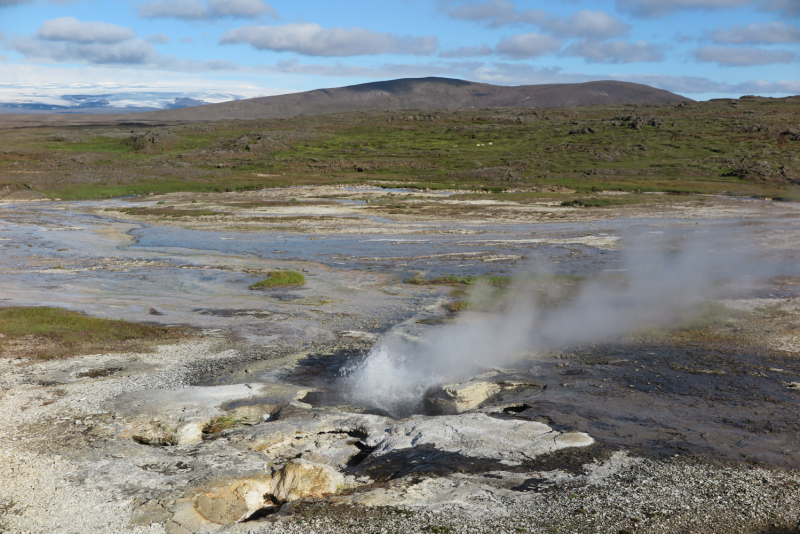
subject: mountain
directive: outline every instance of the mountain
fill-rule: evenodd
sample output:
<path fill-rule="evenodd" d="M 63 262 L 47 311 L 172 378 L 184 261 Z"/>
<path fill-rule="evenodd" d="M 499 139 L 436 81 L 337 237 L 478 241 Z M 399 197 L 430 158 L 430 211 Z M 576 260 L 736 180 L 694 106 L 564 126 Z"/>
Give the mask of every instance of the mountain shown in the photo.
<path fill-rule="evenodd" d="M 430 77 L 382 81 L 331 89 L 323 89 L 283 95 L 254 98 L 197 107 L 126 115 L 130 119 L 172 121 L 290 118 L 299 115 L 316 115 L 358 111 L 387 111 L 409 109 L 429 111 L 464 108 L 511 107 L 571 107 L 604 104 L 653 104 L 692 101 L 674 93 L 644 85 L 617 81 L 600 81 L 572 84 L 529 85 L 512 87 L 477 83 L 454 79 Z"/>

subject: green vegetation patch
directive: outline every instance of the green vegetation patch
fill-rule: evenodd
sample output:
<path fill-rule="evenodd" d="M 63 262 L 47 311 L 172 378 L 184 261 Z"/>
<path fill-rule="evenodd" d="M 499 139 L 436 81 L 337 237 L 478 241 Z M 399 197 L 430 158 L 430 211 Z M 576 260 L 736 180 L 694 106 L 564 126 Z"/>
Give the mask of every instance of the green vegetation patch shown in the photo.
<path fill-rule="evenodd" d="M 496 287 L 504 287 L 509 285 L 512 281 L 512 277 L 502 276 L 443 276 L 430 279 L 415 277 L 406 279 L 405 283 L 420 285 L 428 284 L 449 285 L 471 285 L 477 283 L 482 283 Z"/>
<path fill-rule="evenodd" d="M 466 300 L 458 300 L 453 302 L 446 306 L 446 307 L 450 312 L 454 313 L 466 310 L 472 308 L 473 304 Z"/>
<path fill-rule="evenodd" d="M 203 429 L 203 433 L 208 434 L 216 434 L 228 429 L 246 425 L 248 423 L 243 419 L 227 415 L 223 415 L 211 419 Z"/>
<path fill-rule="evenodd" d="M 175 191 L 219 192 L 306 185 L 347 184 L 458 191 L 465 195 L 523 201 L 522 195 L 553 193 L 561 201 L 608 191 L 747 196 L 787 200 L 800 200 L 800 164 L 796 157 L 800 140 L 795 133 L 800 97 L 775 99 L 747 99 L 651 105 L 605 105 L 557 109 L 514 108 L 441 110 L 434 121 L 395 120 L 396 112 L 357 112 L 278 119 L 231 120 L 153 127 L 109 123 L 71 127 L 50 125 L 0 128 L 0 169 L 13 170 L 14 187 L 26 185 L 49 196 L 68 200 L 168 193 Z M 587 207 L 603 207 L 593 202 Z"/>
<path fill-rule="evenodd" d="M 212 210 L 194 209 L 174 209 L 173 207 L 155 208 L 149 208 L 137 207 L 135 208 L 125 208 L 118 210 L 127 215 L 140 216 L 149 216 L 175 218 L 191 217 L 210 216 L 222 215 L 222 212 Z"/>
<path fill-rule="evenodd" d="M 305 284 L 305 278 L 303 274 L 295 271 L 274 271 L 269 274 L 267 279 L 255 283 L 249 286 L 249 289 L 264 289 L 282 287 L 300 286 Z"/>
<path fill-rule="evenodd" d="M 120 349 L 133 350 L 145 348 L 151 344 L 179 339 L 186 336 L 188 332 L 184 329 L 166 328 L 162 326 L 90 317 L 77 312 L 49 307 L 9 307 L 0 309 L 0 353 L 9 356 L 23 356 L 47 359 L 85 354 L 99 351 Z"/>

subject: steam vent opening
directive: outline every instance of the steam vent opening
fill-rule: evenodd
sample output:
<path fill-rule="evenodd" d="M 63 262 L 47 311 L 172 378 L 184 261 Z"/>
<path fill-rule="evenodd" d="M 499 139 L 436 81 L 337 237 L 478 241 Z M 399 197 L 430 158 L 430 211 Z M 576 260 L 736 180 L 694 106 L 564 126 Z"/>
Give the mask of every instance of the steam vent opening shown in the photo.
<path fill-rule="evenodd" d="M 532 407 L 532 400 L 544 391 L 545 387 L 529 369 L 480 370 L 462 378 L 445 379 L 430 376 L 418 383 L 409 383 L 403 369 L 394 369 L 385 362 L 378 364 L 381 379 L 377 384 L 373 383 L 373 358 L 382 359 L 383 348 L 369 352 L 345 351 L 328 355 L 318 354 L 306 356 L 288 378 L 310 389 L 296 400 L 311 407 L 348 413 L 359 413 L 401 419 L 415 415 L 436 416 L 453 415 L 476 410 L 488 410 L 497 416 L 521 414 Z"/>

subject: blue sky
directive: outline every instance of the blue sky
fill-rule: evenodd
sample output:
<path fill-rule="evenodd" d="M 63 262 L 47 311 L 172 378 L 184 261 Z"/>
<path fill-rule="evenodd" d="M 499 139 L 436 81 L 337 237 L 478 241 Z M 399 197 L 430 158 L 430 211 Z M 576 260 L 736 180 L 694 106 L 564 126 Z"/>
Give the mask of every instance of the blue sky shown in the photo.
<path fill-rule="evenodd" d="M 199 0 L 0 0 L 0 101 L 32 99 L 61 94 L 154 91 L 194 95 L 211 101 L 276 94 L 401 77 L 442 76 L 507 85 L 577 82 L 601 79 L 617 79 L 649 84 L 699 99 L 755 94 L 781 96 L 800 93 L 800 0 L 562 0 L 538 1 L 484 0 L 354 0 L 344 3 L 324 1 Z"/>

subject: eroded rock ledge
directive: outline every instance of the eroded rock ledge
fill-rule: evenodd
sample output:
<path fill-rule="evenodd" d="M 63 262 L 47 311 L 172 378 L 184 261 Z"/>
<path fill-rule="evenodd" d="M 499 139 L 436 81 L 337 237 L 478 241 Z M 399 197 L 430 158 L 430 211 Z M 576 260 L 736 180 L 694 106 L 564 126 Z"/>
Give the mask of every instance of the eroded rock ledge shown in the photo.
<path fill-rule="evenodd" d="M 343 498 L 369 502 L 368 495 L 388 480 L 403 480 L 406 474 L 419 471 L 421 457 L 435 458 L 421 461 L 428 473 L 435 476 L 437 458 L 447 457 L 450 463 L 466 459 L 480 471 L 489 465 L 499 468 L 517 467 L 540 456 L 566 448 L 591 446 L 595 441 L 585 433 L 558 432 L 543 423 L 475 411 L 441 416 L 416 415 L 402 420 L 376 415 L 317 409 L 296 400 L 307 394 L 307 389 L 282 387 L 274 389 L 263 383 L 173 391 L 146 391 L 120 397 L 116 403 L 137 415 L 125 435 L 140 446 L 148 445 L 166 457 L 191 448 L 194 469 L 208 472 L 224 450 L 224 457 L 247 455 L 247 469 L 224 471 L 212 482 L 190 488 L 169 510 L 168 531 L 177 533 L 213 531 L 227 525 L 256 520 L 279 512 L 286 504 L 311 499 L 325 499 L 344 493 Z M 214 421 L 232 420 L 230 428 L 214 429 Z M 252 469 L 261 457 L 263 468 Z M 144 513 L 139 520 L 144 521 L 153 514 Z M 484 392 L 502 389 L 495 384 Z M 223 406 L 236 405 L 226 412 Z"/>

